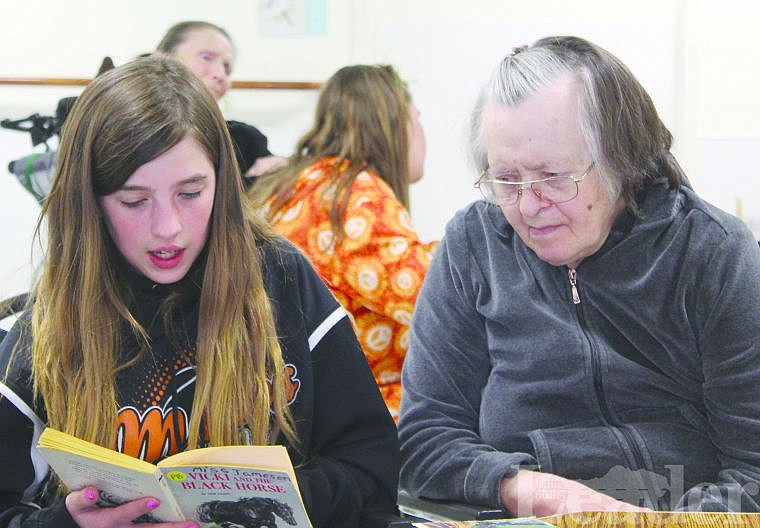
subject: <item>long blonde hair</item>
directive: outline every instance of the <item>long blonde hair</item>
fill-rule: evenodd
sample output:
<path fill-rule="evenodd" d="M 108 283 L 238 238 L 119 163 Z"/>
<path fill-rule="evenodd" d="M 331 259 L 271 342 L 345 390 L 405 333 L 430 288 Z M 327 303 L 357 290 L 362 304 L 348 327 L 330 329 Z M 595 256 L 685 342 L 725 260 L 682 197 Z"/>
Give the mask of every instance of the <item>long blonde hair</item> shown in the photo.
<path fill-rule="evenodd" d="M 274 196 L 269 212 L 271 217 L 290 199 L 294 183 L 303 170 L 321 158 L 334 157 L 338 159 L 335 172 L 336 191 L 330 210 L 331 225 L 339 238 L 343 231 L 339 228 L 348 201 L 350 188 L 357 175 L 366 168 L 371 169 L 390 186 L 397 198 L 405 207 L 409 208 L 409 144 L 408 129 L 411 98 L 407 88 L 393 68 L 387 65 L 354 65 L 341 68 L 323 85 L 317 105 L 313 127 L 298 141 L 296 150 L 285 167 L 261 177 L 249 191 L 254 205 L 260 207 Z"/>
<path fill-rule="evenodd" d="M 226 124 L 214 99 L 199 79 L 183 66 L 169 59 L 142 58 L 110 71 L 95 79 L 78 99 L 63 130 L 55 180 L 37 226 L 38 238 L 44 223 L 48 240 L 45 266 L 36 288 L 32 319 L 32 367 L 35 394 L 44 401 L 49 425 L 110 448 L 114 445 L 118 405 L 115 378 L 120 369 L 120 348 L 126 335 L 135 335 L 146 350 L 149 346 L 148 336 L 129 308 L 129 293 L 120 272 L 123 258 L 109 237 L 96 198 L 116 191 L 143 164 L 156 158 L 189 135 L 201 145 L 216 169 L 216 190 L 205 253 L 197 336 L 197 380 L 188 434 L 188 447 L 197 447 L 203 418 L 212 445 L 242 444 L 244 424 L 250 429 L 253 443 L 271 443 L 281 431 L 290 441 L 296 441 L 292 417 L 287 406 L 282 353 L 276 335 L 274 316 L 263 284 L 260 247 L 271 235 L 244 207 L 241 182 Z"/>

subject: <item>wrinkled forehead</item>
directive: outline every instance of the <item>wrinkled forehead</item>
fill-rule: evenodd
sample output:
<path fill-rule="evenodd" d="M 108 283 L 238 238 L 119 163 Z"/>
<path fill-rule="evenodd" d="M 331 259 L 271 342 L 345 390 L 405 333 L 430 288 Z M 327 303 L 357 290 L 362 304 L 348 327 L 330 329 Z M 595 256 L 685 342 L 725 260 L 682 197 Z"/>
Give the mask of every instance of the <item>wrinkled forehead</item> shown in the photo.
<path fill-rule="evenodd" d="M 548 166 L 556 167 L 563 165 L 574 167 L 589 157 L 585 138 L 582 129 L 582 121 L 577 87 L 571 77 L 544 87 L 518 103 L 511 105 L 496 101 L 490 101 L 484 105 L 482 118 L 483 162 L 491 166 L 528 169 L 532 170 Z"/>

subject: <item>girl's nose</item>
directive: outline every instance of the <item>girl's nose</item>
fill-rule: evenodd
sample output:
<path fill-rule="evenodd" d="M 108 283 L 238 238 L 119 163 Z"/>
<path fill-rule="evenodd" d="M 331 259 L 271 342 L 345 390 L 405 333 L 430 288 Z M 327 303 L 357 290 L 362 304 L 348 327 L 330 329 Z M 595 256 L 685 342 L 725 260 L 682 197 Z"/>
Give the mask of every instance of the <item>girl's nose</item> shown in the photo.
<path fill-rule="evenodd" d="M 169 240 L 173 239 L 181 230 L 181 224 L 178 212 L 173 205 L 163 205 L 157 204 L 154 208 L 152 218 L 151 232 L 155 236 L 162 239 Z"/>

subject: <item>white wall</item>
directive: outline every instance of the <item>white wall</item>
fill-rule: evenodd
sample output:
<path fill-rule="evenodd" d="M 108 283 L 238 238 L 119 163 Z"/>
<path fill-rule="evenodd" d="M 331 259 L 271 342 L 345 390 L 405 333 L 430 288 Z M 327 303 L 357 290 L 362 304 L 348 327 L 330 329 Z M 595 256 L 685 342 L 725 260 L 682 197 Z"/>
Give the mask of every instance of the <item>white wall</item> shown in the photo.
<path fill-rule="evenodd" d="M 681 103 L 680 121 L 674 131 L 679 147 L 678 152 L 699 192 L 718 206 L 735 214 L 741 213 L 760 240 L 760 187 L 757 179 L 760 174 L 760 76 L 757 67 L 760 63 L 760 44 L 756 36 L 757 22 L 760 18 L 760 4 L 750 0 L 731 0 L 727 2 L 712 0 L 681 0 L 679 4 L 683 20 L 678 36 L 683 53 L 677 65 L 683 70 L 678 92 Z"/>
<path fill-rule="evenodd" d="M 99 0 L 38 1 L 0 0 L 6 23 L 0 35 L 0 76 L 65 77 L 91 77 L 106 54 L 119 64 L 153 48 L 169 25 L 181 20 L 203 19 L 223 25 L 234 36 L 239 52 L 234 77 L 241 80 L 323 81 L 343 64 L 381 62 L 394 64 L 409 82 L 429 140 L 425 180 L 412 187 L 412 216 L 423 240 L 442 237 L 444 224 L 456 210 L 477 197 L 465 158 L 464 125 L 478 88 L 501 56 L 513 47 L 550 34 L 574 34 L 589 38 L 621 57 L 645 85 L 676 139 L 675 152 L 698 191 L 734 214 L 739 196 L 746 216 L 760 218 L 760 193 L 751 185 L 760 163 L 759 76 L 756 72 L 760 50 L 753 28 L 760 15 L 760 7 L 750 0 L 639 0 L 635 2 L 536 0 L 529 2 L 514 0 L 328 0 L 326 36 L 274 38 L 259 34 L 257 1 L 133 0 L 126 2 Z M 0 252 L 0 298 L 30 287 L 30 238 L 39 206 L 2 167 L 31 151 L 30 139 L 21 133 L 0 130 Z M 227 116 L 257 124 L 269 137 L 272 151 L 286 155 L 311 121 L 316 94 L 308 91 L 289 92 L 234 90 L 221 103 Z M 79 88 L 0 87 L 0 118 L 22 118 L 32 112 L 51 114 L 59 97 L 78 94 Z"/>
<path fill-rule="evenodd" d="M 621 2 L 595 1 L 573 2 L 480 0 L 473 2 L 446 0 L 417 1 L 387 0 L 380 2 L 365 0 L 362 4 L 365 10 L 361 52 L 365 61 L 393 62 L 410 82 L 428 137 L 428 155 L 425 179 L 413 187 L 411 193 L 414 223 L 423 238 L 441 237 L 444 222 L 455 211 L 479 196 L 472 187 L 473 175 L 466 162 L 465 132 L 468 115 L 480 87 L 502 56 L 516 46 L 529 43 L 549 34 L 577 34 L 597 42 L 622 58 L 647 87 L 667 124 L 672 126 L 675 120 L 676 1 L 639 0 L 634 8 L 621 8 Z"/>

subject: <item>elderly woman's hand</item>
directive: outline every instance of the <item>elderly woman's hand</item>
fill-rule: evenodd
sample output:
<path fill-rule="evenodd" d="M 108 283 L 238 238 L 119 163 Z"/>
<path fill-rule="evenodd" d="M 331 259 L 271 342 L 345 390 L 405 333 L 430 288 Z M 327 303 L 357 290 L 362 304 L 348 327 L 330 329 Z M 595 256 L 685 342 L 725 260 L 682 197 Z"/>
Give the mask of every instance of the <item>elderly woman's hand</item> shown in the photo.
<path fill-rule="evenodd" d="M 613 498 L 590 488 L 580 483 L 556 475 L 525 470 L 519 470 L 514 477 L 502 479 L 500 494 L 502 503 L 509 512 L 516 516 L 545 516 L 583 511 L 652 511 L 649 509 L 636 506 Z"/>

